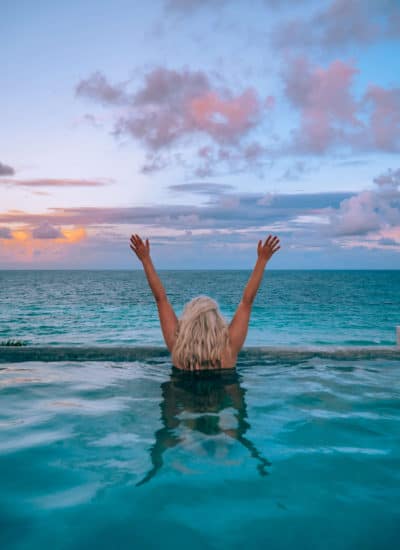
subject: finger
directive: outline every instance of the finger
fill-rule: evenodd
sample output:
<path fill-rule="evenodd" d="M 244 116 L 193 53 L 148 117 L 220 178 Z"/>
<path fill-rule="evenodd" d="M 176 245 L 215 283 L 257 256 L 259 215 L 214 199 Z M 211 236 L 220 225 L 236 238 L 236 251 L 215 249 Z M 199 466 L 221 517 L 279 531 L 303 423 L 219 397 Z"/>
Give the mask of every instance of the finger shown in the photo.
<path fill-rule="evenodd" d="M 146 247 L 149 251 L 150 245 L 149 244 L 149 240 L 147 237 L 146 242 Z"/>
<path fill-rule="evenodd" d="M 269 244 L 271 247 L 275 246 L 279 240 L 278 237 L 274 236 L 271 240 Z"/>
<path fill-rule="evenodd" d="M 271 237 L 271 235 L 269 235 L 266 240 L 264 244 L 264 246 L 269 245 Z"/>
<path fill-rule="evenodd" d="M 273 249 L 273 253 L 274 253 L 282 247 L 279 246 Z"/>

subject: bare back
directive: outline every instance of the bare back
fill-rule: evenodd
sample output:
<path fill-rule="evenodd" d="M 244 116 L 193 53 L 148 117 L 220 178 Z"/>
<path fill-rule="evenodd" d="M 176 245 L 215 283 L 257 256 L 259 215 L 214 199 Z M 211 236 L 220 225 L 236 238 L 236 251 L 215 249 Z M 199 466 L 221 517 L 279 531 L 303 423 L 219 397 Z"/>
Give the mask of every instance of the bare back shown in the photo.
<path fill-rule="evenodd" d="M 252 303 L 242 299 L 229 326 L 229 338 L 230 346 L 225 349 L 221 358 L 221 369 L 231 369 L 236 367 L 237 357 L 245 341 L 247 335 L 250 316 L 252 307 Z M 207 368 L 203 366 L 198 366 L 196 370 L 201 370 Z M 182 369 L 182 366 L 174 365 L 178 368 Z"/>

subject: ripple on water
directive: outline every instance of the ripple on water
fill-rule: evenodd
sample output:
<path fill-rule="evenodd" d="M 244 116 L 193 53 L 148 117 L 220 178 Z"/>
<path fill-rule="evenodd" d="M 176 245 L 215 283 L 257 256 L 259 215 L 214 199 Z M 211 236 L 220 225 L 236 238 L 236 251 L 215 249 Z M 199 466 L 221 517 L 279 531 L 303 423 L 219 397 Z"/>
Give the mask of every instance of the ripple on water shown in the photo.
<path fill-rule="evenodd" d="M 51 546 L 57 533 L 67 533 L 65 549 L 85 548 L 94 539 L 105 548 L 117 537 L 120 543 L 144 541 L 150 548 L 167 539 L 174 547 L 193 545 L 191 534 L 196 531 L 203 548 L 230 541 L 232 548 L 247 544 L 248 548 L 281 547 L 283 533 L 297 533 L 286 547 L 306 547 L 317 524 L 324 541 L 332 539 L 332 523 L 341 525 L 340 536 L 331 548 L 340 548 L 340 540 L 357 541 L 356 548 L 362 539 L 366 523 L 389 540 L 400 518 L 396 511 L 400 496 L 400 471 L 398 368 L 393 361 L 339 361 L 320 359 L 274 362 L 269 358 L 268 363 L 239 364 L 237 372 L 229 378 L 208 379 L 183 377 L 172 372 L 167 359 L 157 363 L 76 362 L 7 364 L 1 372 L 0 401 L 0 507 L 8 512 L 2 515 L 2 535 L 8 544 L 18 542 L 23 548 Z M 23 516 L 29 531 L 19 527 Z"/>

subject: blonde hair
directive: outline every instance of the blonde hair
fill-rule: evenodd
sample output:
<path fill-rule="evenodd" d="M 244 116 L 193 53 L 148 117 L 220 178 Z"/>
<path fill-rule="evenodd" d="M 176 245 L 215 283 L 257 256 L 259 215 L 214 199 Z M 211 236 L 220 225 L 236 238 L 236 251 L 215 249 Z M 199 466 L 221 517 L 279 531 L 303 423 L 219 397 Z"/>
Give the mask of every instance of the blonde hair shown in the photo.
<path fill-rule="evenodd" d="M 178 322 L 177 335 L 174 347 L 172 353 L 172 359 L 175 364 L 186 370 L 204 369 L 221 368 L 221 358 L 225 349 L 229 347 L 229 341 L 228 324 L 220 312 L 218 306 L 217 302 L 207 296 L 202 295 L 193 299 L 185 305 L 183 313 Z"/>

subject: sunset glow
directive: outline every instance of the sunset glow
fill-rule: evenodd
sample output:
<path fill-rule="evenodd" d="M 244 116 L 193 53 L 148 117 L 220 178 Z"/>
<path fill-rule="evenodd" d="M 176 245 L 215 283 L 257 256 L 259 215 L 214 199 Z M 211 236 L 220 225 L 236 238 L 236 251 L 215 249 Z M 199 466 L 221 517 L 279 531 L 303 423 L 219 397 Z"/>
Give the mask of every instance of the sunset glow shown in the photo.
<path fill-rule="evenodd" d="M 2 58 L 7 67 L 0 93 L 5 106 L 0 137 L 0 268 L 138 268 L 127 242 L 132 231 L 150 238 L 154 260 L 160 268 L 250 268 L 254 259 L 257 241 L 270 233 L 279 233 L 283 251 L 274 262 L 274 268 L 400 268 L 400 4 L 390 1 L 306 0 L 294 3 L 274 0 L 244 1 L 159 0 L 143 5 L 136 3 L 59 2 L 23 3 L 17 0 L 2 10 Z"/>

